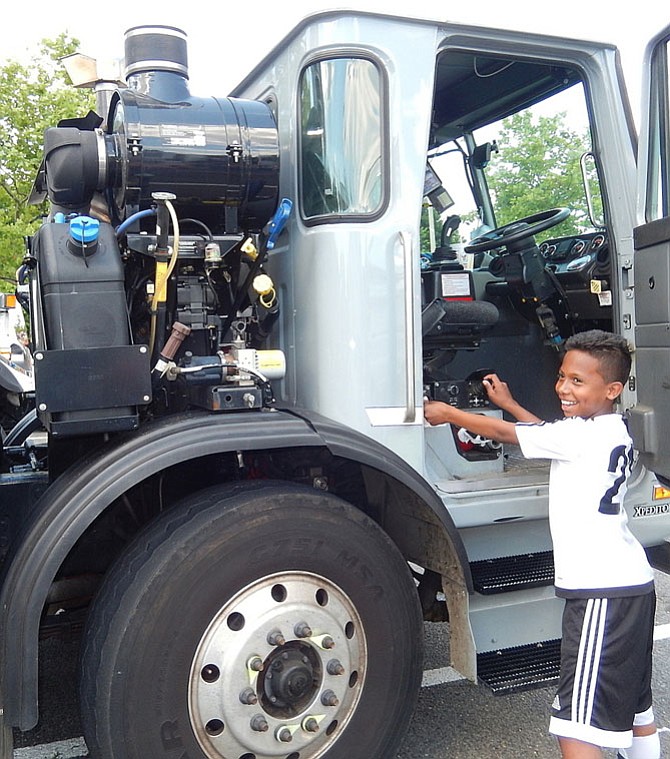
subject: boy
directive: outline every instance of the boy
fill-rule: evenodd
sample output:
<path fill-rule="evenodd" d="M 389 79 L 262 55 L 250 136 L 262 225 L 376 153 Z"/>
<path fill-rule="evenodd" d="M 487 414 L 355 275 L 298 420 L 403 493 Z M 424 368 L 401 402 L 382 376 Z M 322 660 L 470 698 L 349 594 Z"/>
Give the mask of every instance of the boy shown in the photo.
<path fill-rule="evenodd" d="M 629 376 L 631 361 L 629 346 L 622 337 L 595 329 L 569 337 L 555 387 L 565 419 L 547 424 L 516 403 L 505 383 L 492 373 L 483 380 L 490 400 L 516 419 L 517 423 L 464 411 L 439 402 L 426 401 L 424 415 L 429 424 L 450 423 L 502 443 L 518 444 L 526 458 L 550 458 L 549 515 L 554 550 L 556 594 L 566 599 L 562 627 L 561 672 L 549 730 L 557 736 L 563 759 L 601 759 L 601 746 L 617 748 L 621 759 L 660 759 L 660 744 L 652 712 L 651 668 L 655 599 L 653 573 L 643 549 L 629 531 L 622 503 L 633 460 L 633 446 L 622 417 L 614 411 L 614 404 Z"/>

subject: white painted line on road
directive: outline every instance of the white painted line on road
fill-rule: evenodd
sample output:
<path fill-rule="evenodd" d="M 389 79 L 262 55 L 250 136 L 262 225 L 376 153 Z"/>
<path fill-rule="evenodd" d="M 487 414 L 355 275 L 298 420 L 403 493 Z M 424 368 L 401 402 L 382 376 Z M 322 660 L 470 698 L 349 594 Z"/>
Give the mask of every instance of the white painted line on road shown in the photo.
<path fill-rule="evenodd" d="M 444 667 L 436 669 L 423 671 L 422 687 L 429 687 L 449 682 L 453 682 L 462 680 L 465 678 L 452 667 Z"/>
<path fill-rule="evenodd" d="M 84 741 L 83 737 L 79 737 L 37 746 L 20 748 L 14 750 L 13 755 L 13 759 L 73 759 L 84 756 L 88 756 L 87 748 Z"/>
<path fill-rule="evenodd" d="M 670 638 L 670 624 L 664 624 L 662 625 L 657 625 L 654 630 L 654 640 L 662 640 Z"/>

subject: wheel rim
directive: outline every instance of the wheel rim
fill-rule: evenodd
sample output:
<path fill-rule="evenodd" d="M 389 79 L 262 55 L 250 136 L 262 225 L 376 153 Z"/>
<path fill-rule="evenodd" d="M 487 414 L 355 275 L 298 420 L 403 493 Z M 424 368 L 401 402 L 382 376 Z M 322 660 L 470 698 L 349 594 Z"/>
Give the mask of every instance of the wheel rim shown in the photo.
<path fill-rule="evenodd" d="M 189 687 L 189 711 L 193 730 L 205 755 L 211 759 L 318 759 L 335 743 L 354 713 L 364 685 L 367 669 L 367 645 L 362 621 L 350 599 L 337 585 L 322 577 L 304 572 L 289 572 L 268 576 L 247 586 L 222 607 L 199 642 L 191 667 Z"/>

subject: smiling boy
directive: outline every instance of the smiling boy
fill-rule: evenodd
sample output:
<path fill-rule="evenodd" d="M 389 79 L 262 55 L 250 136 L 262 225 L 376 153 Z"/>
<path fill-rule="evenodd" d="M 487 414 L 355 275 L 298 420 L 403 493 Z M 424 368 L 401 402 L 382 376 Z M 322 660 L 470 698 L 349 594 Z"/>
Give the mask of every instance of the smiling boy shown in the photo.
<path fill-rule="evenodd" d="M 513 423 L 496 417 L 467 412 L 439 402 L 425 402 L 424 415 L 429 424 L 450 423 L 492 440 L 519 445 L 525 458 L 550 458 L 549 517 L 554 553 L 556 595 L 567 599 L 562 624 L 561 672 L 549 730 L 558 737 L 563 759 L 600 759 L 603 747 L 618 748 L 621 759 L 660 759 L 660 744 L 653 717 L 651 687 L 651 663 L 655 601 L 653 574 L 643 549 L 628 529 L 626 514 L 622 505 L 633 460 L 633 445 L 622 417 L 613 410 L 632 366 L 629 346 L 622 337 L 596 329 L 568 338 L 555 389 L 565 418 L 548 424 L 515 402 L 506 384 L 492 373 L 483 380 L 490 400 L 517 420 Z"/>

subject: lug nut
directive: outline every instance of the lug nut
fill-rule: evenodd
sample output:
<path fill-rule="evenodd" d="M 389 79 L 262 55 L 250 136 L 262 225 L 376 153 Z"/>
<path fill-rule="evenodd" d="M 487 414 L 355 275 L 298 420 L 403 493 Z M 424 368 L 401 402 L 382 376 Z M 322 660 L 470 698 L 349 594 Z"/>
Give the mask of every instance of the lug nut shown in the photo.
<path fill-rule="evenodd" d="M 247 667 L 253 671 L 258 672 L 262 671 L 264 666 L 263 661 L 259 656 L 254 656 L 249 659 Z"/>
<path fill-rule="evenodd" d="M 313 717 L 306 717 L 303 721 L 302 726 L 303 730 L 307 732 L 313 733 L 318 732 L 319 728 L 318 721 Z"/>
<path fill-rule="evenodd" d="M 312 631 L 309 625 L 305 622 L 301 622 L 296 624 L 294 628 L 294 633 L 297 638 L 306 638 L 312 636 Z"/>
<path fill-rule="evenodd" d="M 333 675 L 340 675 L 344 674 L 345 670 L 343 666 L 339 660 L 333 659 L 328 662 L 327 666 L 327 670 L 328 674 Z"/>
<path fill-rule="evenodd" d="M 283 646 L 286 642 L 284 637 L 280 630 L 273 630 L 268 634 L 267 639 L 268 644 L 272 646 Z"/>
<path fill-rule="evenodd" d="M 267 732 L 269 728 L 267 721 L 263 715 L 258 714 L 253 717 L 250 722 L 250 726 L 253 731 L 258 732 Z"/>
<path fill-rule="evenodd" d="M 313 642 L 320 647 L 325 650 L 329 650 L 335 647 L 335 642 L 330 635 L 324 634 L 324 635 L 312 637 Z"/>
<path fill-rule="evenodd" d="M 286 727 L 279 726 L 276 731 L 275 736 L 278 741 L 283 743 L 287 743 L 292 741 L 292 734 L 290 730 Z"/>
<path fill-rule="evenodd" d="M 247 705 L 255 705 L 258 700 L 255 691 L 251 688 L 246 688 L 240 693 L 239 698 L 241 703 Z"/>
<path fill-rule="evenodd" d="M 333 707 L 339 705 L 339 700 L 336 695 L 332 690 L 326 690 L 322 695 L 321 699 L 321 703 L 325 706 Z"/>

